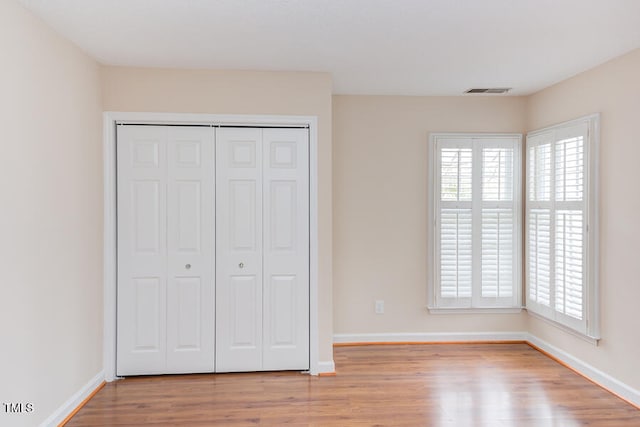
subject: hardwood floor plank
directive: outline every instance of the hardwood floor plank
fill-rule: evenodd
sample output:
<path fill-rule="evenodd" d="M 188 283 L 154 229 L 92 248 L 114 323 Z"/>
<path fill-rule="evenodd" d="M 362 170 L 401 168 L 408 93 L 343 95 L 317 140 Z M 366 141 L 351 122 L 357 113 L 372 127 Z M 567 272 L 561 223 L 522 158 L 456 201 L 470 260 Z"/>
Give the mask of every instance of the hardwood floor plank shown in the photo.
<path fill-rule="evenodd" d="M 158 376 L 130 378 L 107 384 L 68 422 L 67 426 L 290 426 L 294 427 L 369 426 L 485 426 L 489 427 L 534 426 L 640 426 L 640 410 L 627 403 L 525 344 L 442 344 L 336 347 L 334 353 L 338 375 L 318 378 L 294 372 Z"/>

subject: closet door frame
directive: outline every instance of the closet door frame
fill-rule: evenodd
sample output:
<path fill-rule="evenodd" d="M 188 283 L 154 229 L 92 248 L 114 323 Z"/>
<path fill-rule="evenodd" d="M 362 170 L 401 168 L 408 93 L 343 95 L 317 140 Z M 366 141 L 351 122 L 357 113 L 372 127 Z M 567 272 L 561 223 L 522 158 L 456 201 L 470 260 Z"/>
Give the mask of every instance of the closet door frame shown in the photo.
<path fill-rule="evenodd" d="M 165 125 L 237 126 L 274 127 L 307 127 L 309 131 L 309 238 L 310 243 L 309 250 L 310 259 L 309 270 L 309 351 L 310 375 L 317 375 L 324 372 L 333 372 L 332 363 L 319 362 L 318 251 L 318 128 L 316 116 L 237 115 L 191 114 L 177 113 L 104 112 L 103 117 L 104 215 L 104 271 L 103 275 L 104 293 L 104 329 L 103 333 L 104 351 L 103 357 L 105 381 L 112 381 L 116 379 L 116 319 L 117 259 L 116 160 L 116 128 L 119 123 L 134 124 Z"/>

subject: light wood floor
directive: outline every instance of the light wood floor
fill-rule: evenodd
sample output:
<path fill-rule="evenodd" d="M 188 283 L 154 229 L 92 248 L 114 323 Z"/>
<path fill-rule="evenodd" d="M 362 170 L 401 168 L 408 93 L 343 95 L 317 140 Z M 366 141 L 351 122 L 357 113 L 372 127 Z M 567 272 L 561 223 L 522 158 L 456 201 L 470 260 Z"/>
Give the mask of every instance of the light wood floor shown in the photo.
<path fill-rule="evenodd" d="M 71 419 L 67 426 L 157 425 L 194 426 L 514 426 L 640 426 L 640 410 L 604 390 L 525 344 L 431 344 L 337 347 L 334 355 L 338 376 L 321 378 L 295 373 L 214 374 L 129 378 L 108 384 Z"/>

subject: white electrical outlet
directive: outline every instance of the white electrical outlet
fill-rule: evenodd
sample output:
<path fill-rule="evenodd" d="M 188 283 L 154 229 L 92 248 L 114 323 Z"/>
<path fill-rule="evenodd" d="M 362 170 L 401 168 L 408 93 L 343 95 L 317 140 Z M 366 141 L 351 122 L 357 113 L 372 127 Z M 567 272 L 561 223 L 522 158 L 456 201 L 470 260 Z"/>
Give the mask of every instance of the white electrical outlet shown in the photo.
<path fill-rule="evenodd" d="M 384 314 L 384 301 L 382 300 L 376 300 L 375 303 L 375 313 L 378 314 Z"/>

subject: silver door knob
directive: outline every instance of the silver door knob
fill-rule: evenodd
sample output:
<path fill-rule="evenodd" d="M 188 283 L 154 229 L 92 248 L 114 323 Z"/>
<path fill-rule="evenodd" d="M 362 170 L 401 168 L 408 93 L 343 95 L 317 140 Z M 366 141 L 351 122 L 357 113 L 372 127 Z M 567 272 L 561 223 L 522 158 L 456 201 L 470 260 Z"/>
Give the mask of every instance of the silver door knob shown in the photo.
<path fill-rule="evenodd" d="M 239 268 L 243 268 L 244 267 L 244 263 L 240 262 L 242 263 L 239 263 L 238 267 L 239 265 Z"/>
<path fill-rule="evenodd" d="M 190 269 L 191 268 L 191 264 L 186 264 L 185 267 L 186 269 Z"/>

